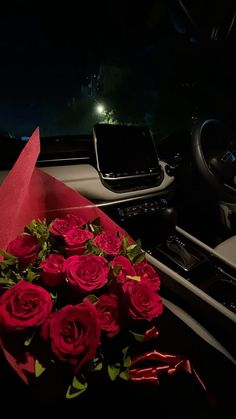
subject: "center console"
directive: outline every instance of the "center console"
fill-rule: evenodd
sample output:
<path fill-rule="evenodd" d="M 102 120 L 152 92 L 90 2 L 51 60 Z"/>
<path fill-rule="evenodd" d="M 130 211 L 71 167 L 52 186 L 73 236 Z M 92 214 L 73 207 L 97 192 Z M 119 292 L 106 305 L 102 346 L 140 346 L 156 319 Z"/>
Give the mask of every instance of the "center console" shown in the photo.
<path fill-rule="evenodd" d="M 231 354 L 236 358 L 236 270 L 226 262 L 220 259 L 214 254 L 213 249 L 207 247 L 196 242 L 183 231 L 177 227 L 177 219 L 175 211 L 171 205 L 171 197 L 163 195 L 145 199 L 138 199 L 132 202 L 118 203 L 104 210 L 136 240 L 141 239 L 142 246 L 151 262 L 155 265 L 160 273 L 162 281 L 162 296 L 182 307 L 190 313 L 216 337 L 225 344 Z"/>
<path fill-rule="evenodd" d="M 119 204 L 110 209 L 110 214 L 135 240 L 141 239 L 142 245 L 146 252 L 166 266 L 178 274 L 190 283 L 196 286 L 211 296 L 233 313 L 236 314 L 236 270 L 225 261 L 218 258 L 211 248 L 207 248 L 203 243 L 197 243 L 180 229 L 176 229 L 177 221 L 176 211 L 171 206 L 171 199 L 167 197 L 156 197 L 151 199 L 130 203 Z"/>
<path fill-rule="evenodd" d="M 115 192 L 116 198 L 111 202 L 104 202 L 100 205 L 104 211 L 136 240 L 140 239 L 147 256 L 160 273 L 162 281 L 162 296 L 184 308 L 203 324 L 220 340 L 226 344 L 232 355 L 236 349 L 236 270 L 216 255 L 214 251 L 192 237 L 177 227 L 178 222 L 175 210 L 172 206 L 173 190 L 166 188 L 151 193 L 153 187 L 161 183 L 166 172 L 165 165 L 161 167 L 150 131 L 143 127 L 118 126 L 99 124 L 94 127 L 94 141 L 97 169 L 102 183 L 106 189 Z M 143 190 L 143 196 L 138 193 L 127 199 L 122 199 L 121 192 L 133 192 Z"/>

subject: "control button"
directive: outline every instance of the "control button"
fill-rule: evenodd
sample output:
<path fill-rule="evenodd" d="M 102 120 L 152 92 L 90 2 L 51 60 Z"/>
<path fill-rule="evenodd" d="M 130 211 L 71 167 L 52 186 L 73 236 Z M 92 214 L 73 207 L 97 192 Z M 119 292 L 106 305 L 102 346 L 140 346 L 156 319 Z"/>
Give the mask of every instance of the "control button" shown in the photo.
<path fill-rule="evenodd" d="M 160 202 L 161 208 L 166 208 L 168 206 L 168 202 L 167 199 L 163 198 L 161 198 Z"/>
<path fill-rule="evenodd" d="M 174 160 L 174 163 L 175 167 L 179 166 L 182 161 L 182 157 L 180 153 L 176 153 L 173 160 Z"/>
<path fill-rule="evenodd" d="M 115 177 L 115 173 L 113 172 L 108 172 L 110 173 L 106 173 L 105 176 L 107 177 L 114 178 Z"/>
<path fill-rule="evenodd" d="M 120 208 L 118 208 L 118 211 L 119 215 L 124 216 L 124 210 Z"/>
<path fill-rule="evenodd" d="M 165 171 L 168 176 L 173 177 L 175 174 L 175 169 L 172 167 L 168 165 L 165 166 Z"/>

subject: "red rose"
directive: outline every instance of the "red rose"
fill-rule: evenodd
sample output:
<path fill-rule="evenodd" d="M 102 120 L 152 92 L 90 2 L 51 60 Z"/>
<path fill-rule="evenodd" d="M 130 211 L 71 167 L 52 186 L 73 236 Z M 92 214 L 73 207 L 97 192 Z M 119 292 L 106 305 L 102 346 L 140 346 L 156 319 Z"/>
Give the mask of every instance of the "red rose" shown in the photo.
<path fill-rule="evenodd" d="M 159 276 L 155 269 L 154 269 L 152 265 L 151 265 L 145 261 L 142 261 L 142 262 L 134 264 L 134 268 L 136 272 L 136 276 L 137 275 L 141 277 L 141 279 L 145 279 L 149 281 L 152 285 L 155 291 L 158 291 L 160 288 L 161 283 L 160 280 Z"/>
<path fill-rule="evenodd" d="M 72 214 L 69 214 L 65 216 L 65 218 L 55 220 L 51 225 L 50 230 L 51 233 L 56 236 L 63 236 L 70 230 L 76 227 L 80 227 L 85 223 L 83 219 L 76 216 Z"/>
<path fill-rule="evenodd" d="M 109 255 L 114 256 L 118 255 L 120 251 L 122 243 L 121 239 L 114 233 L 109 231 L 107 232 L 105 231 L 96 236 L 96 237 L 93 242 L 95 245 L 102 249 L 105 253 Z"/>
<path fill-rule="evenodd" d="M 22 330 L 30 327 L 39 326 L 48 316 L 52 309 L 52 302 L 50 294 L 42 287 L 21 280 L 21 281 L 6 291 L 0 298 L 0 324 L 8 331 Z"/>
<path fill-rule="evenodd" d="M 37 239 L 33 236 L 27 234 L 23 234 L 25 235 L 19 236 L 17 238 L 10 242 L 7 248 L 7 252 L 17 257 L 20 265 L 26 266 L 35 262 L 37 258 L 39 250 L 39 244 Z"/>
<path fill-rule="evenodd" d="M 133 280 L 123 283 L 123 289 L 127 306 L 128 313 L 130 317 L 136 320 L 145 320 L 150 321 L 154 318 L 159 316 L 163 310 L 163 305 L 160 296 L 155 292 L 153 288 L 147 280 L 137 281 Z"/>
<path fill-rule="evenodd" d="M 117 280 L 123 283 L 124 281 L 128 280 L 127 275 L 131 276 L 135 276 L 137 275 L 135 270 L 130 261 L 127 257 L 123 256 L 118 256 L 114 258 L 111 265 L 113 270 L 117 265 L 118 267 L 119 265 L 120 269 L 117 276 Z"/>
<path fill-rule="evenodd" d="M 120 325 L 119 321 L 120 315 L 120 309 L 119 298 L 114 294 L 103 294 L 99 299 L 99 300 L 96 304 L 96 308 L 98 312 L 99 321 L 100 323 L 101 329 L 107 332 L 107 336 L 111 338 L 117 334 L 120 330 Z"/>
<path fill-rule="evenodd" d="M 100 329 L 97 311 L 93 304 L 88 301 L 85 301 L 77 305 L 67 305 L 60 310 L 52 314 L 42 328 L 41 333 L 42 338 L 47 341 L 50 340 L 51 349 L 58 359 L 62 361 L 67 362 L 74 365 L 76 374 L 84 364 L 95 357 L 96 351 L 100 342 Z"/>
<path fill-rule="evenodd" d="M 103 287 L 108 281 L 108 276 L 109 268 L 108 263 L 105 258 L 101 256 L 97 256 L 93 254 L 87 255 L 76 255 L 72 256 L 65 260 L 64 267 L 69 284 L 76 288 L 80 291 L 84 293 L 90 293 L 90 292 Z"/>
<path fill-rule="evenodd" d="M 65 260 L 63 256 L 58 254 L 50 254 L 48 258 L 41 262 L 39 266 L 42 269 L 41 276 L 42 281 L 50 287 L 57 287 L 62 282 L 65 277 L 64 268 L 64 262 Z"/>
<path fill-rule="evenodd" d="M 85 249 L 85 245 L 87 241 L 93 238 L 93 233 L 85 229 L 78 228 L 74 228 L 69 231 L 66 234 L 64 238 L 67 246 L 66 249 L 68 253 L 72 255 L 75 254 L 79 254 L 77 255 L 83 254 L 83 253 Z"/>

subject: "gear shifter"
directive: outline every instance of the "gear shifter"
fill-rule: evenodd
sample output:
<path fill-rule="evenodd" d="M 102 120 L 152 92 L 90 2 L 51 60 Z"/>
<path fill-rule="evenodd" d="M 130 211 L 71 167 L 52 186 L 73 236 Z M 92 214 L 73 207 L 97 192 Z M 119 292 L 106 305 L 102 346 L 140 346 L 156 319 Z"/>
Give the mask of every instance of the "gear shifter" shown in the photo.
<path fill-rule="evenodd" d="M 161 209 L 161 223 L 165 230 L 165 235 L 164 239 L 159 247 L 160 251 L 186 271 L 187 271 L 194 267 L 200 261 L 189 246 L 187 247 L 185 243 L 180 240 L 176 233 L 175 229 L 177 222 L 177 215 L 175 209 L 171 207 Z"/>
<path fill-rule="evenodd" d="M 177 263 L 184 269 L 188 271 L 190 269 L 197 263 L 199 262 L 199 259 L 187 250 L 185 245 L 176 235 L 172 235 L 167 238 L 166 242 L 166 246 L 172 259 Z"/>

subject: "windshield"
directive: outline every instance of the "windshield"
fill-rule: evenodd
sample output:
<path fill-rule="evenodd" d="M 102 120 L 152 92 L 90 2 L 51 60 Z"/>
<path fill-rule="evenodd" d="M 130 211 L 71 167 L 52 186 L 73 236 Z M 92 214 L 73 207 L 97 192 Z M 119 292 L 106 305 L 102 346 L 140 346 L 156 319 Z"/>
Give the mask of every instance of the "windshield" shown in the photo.
<path fill-rule="evenodd" d="M 91 133 L 94 125 L 99 122 L 146 125 L 160 136 L 164 136 L 180 128 L 189 127 L 195 114 L 206 110 L 215 111 L 216 105 L 228 111 L 235 106 L 235 69 L 233 57 L 235 33 L 232 8 L 219 10 L 214 21 L 209 20 L 202 1 L 198 10 L 190 9 L 190 20 L 182 7 L 184 2 L 153 0 L 135 2 L 104 0 L 97 2 L 50 2 L 46 5 L 42 2 L 34 2 L 27 0 L 10 1 L 1 9 L 0 24 L 1 64 L 0 75 L 0 132 L 7 135 L 25 138 L 31 134 L 35 127 L 39 125 L 42 136 L 47 136 Z M 196 27 L 193 17 L 198 19 Z"/>

